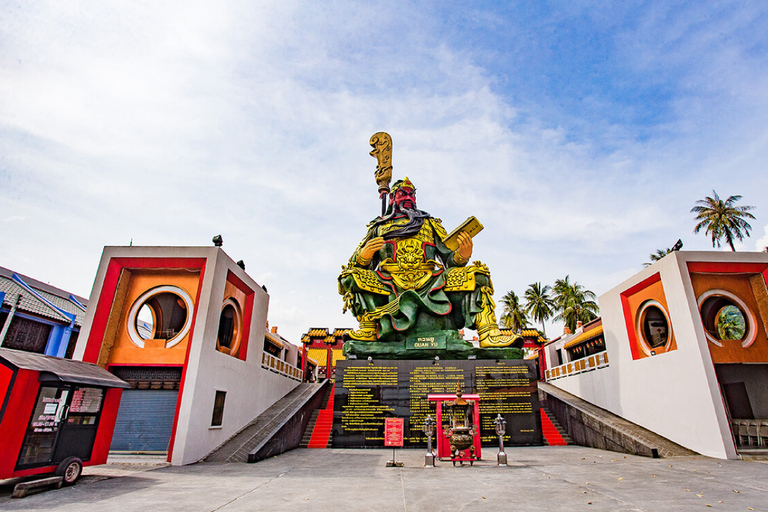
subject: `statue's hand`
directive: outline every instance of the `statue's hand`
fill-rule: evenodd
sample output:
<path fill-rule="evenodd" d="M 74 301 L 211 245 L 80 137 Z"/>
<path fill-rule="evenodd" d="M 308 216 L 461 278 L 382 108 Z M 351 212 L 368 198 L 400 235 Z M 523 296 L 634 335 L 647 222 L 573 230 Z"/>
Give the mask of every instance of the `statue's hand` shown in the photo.
<path fill-rule="evenodd" d="M 473 251 L 473 241 L 471 236 L 466 233 L 467 232 L 461 231 L 457 237 L 458 247 L 456 251 L 460 257 L 459 259 L 464 262 L 469 261 Z"/>
<path fill-rule="evenodd" d="M 382 248 L 385 242 L 383 237 L 377 237 L 368 241 L 365 245 L 361 250 L 359 255 L 361 259 L 367 261 L 365 262 L 370 262 L 376 252 Z"/>

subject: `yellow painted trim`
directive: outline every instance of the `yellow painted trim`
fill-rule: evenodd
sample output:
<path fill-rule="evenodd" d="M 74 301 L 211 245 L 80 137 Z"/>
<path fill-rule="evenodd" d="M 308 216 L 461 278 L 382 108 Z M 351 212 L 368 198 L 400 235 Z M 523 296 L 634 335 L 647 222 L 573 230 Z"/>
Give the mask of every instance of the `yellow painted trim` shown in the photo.
<path fill-rule="evenodd" d="M 266 337 L 270 343 L 271 342 L 274 345 L 280 349 L 284 349 L 284 344 L 278 340 L 277 340 L 272 337 L 272 333 L 267 332 L 269 333 L 266 333 Z"/>
<path fill-rule="evenodd" d="M 603 326 L 599 326 L 584 332 L 577 336 L 573 339 L 566 343 L 563 348 L 567 349 L 572 347 L 580 343 L 598 335 L 603 333 Z"/>

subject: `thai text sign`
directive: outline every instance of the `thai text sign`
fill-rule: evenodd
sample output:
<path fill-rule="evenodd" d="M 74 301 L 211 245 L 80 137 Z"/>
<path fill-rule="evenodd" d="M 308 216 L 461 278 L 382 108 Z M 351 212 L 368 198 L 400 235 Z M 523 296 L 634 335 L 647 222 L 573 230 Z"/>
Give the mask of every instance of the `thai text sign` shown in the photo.
<path fill-rule="evenodd" d="M 500 413 L 507 422 L 507 431 L 504 437 L 505 446 L 541 445 L 542 439 L 535 366 L 533 361 L 513 360 L 381 360 L 373 364 L 358 360 L 338 361 L 335 391 L 332 448 L 385 447 L 385 418 L 404 418 L 404 448 L 427 447 L 427 440 L 422 430 L 426 416 L 436 417 L 435 404 L 428 401 L 428 394 L 455 393 L 460 383 L 465 393 L 480 394 L 480 430 L 483 446 L 498 446 L 498 437 L 495 431 L 494 420 Z"/>
<path fill-rule="evenodd" d="M 404 418 L 385 418 L 385 446 L 390 447 L 395 447 L 397 446 L 402 447 L 404 443 Z"/>

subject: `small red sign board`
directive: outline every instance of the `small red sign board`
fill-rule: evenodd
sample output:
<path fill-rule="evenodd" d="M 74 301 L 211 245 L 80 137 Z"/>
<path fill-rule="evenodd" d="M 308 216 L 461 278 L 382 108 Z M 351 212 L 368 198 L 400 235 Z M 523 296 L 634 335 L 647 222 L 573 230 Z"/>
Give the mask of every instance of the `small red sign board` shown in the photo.
<path fill-rule="evenodd" d="M 404 442 L 404 418 L 385 418 L 385 446 L 390 447 L 395 447 L 397 446 L 402 447 Z"/>

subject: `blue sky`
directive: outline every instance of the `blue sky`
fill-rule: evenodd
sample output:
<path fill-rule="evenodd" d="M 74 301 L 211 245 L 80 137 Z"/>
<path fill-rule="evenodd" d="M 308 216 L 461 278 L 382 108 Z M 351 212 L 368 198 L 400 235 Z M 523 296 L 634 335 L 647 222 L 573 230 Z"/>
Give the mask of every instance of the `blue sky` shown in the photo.
<path fill-rule="evenodd" d="M 408 176 L 417 184 L 419 207 L 442 219 L 448 230 L 475 214 L 487 228 L 475 239 L 474 257 L 491 266 L 497 299 L 510 288 L 521 294 L 534 280 L 550 284 L 566 275 L 600 294 L 641 269 L 651 253 L 682 238 L 687 250 L 711 250 L 707 237 L 693 234 L 692 205 L 715 190 L 722 196 L 742 194 L 742 204 L 755 205 L 752 236 L 737 248 L 752 251 L 768 246 L 768 8 L 761 2 L 482 2 L 272 2 L 135 2 L 5 2 L 0 9 L 0 209 L 0 265 L 88 297 L 103 245 L 206 245 L 221 232 L 229 256 L 246 261 L 248 273 L 271 291 L 270 320 L 293 342 L 310 327 L 355 326 L 351 315 L 342 316 L 335 280 L 378 208 L 368 137 L 376 131 L 388 131 L 394 139 L 394 176 Z"/>

